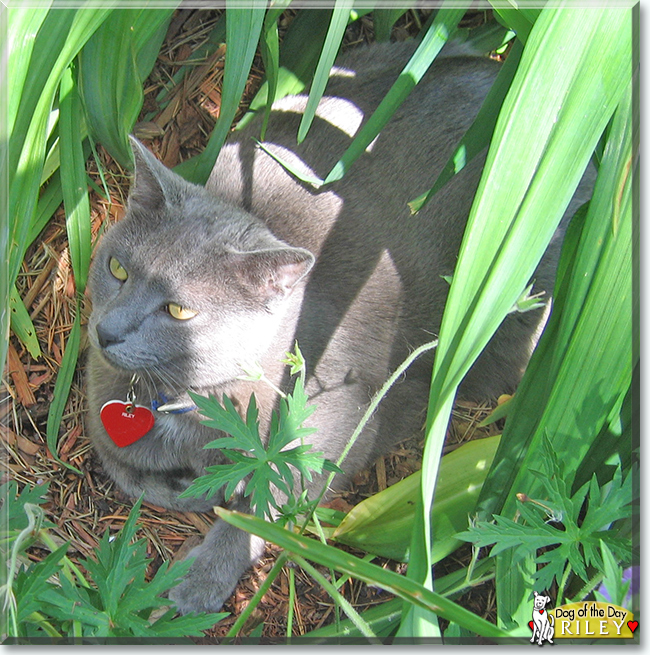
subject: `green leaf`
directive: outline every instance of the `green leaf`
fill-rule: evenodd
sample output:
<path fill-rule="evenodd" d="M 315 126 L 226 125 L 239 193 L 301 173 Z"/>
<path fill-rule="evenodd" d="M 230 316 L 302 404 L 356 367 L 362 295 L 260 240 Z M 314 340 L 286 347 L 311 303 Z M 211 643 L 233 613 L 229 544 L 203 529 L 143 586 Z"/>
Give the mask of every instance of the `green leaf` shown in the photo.
<path fill-rule="evenodd" d="M 293 533 L 285 529 L 252 516 L 231 511 L 220 507 L 216 509 L 218 516 L 230 524 L 257 535 L 305 558 L 321 565 L 331 567 L 366 583 L 377 586 L 417 606 L 433 612 L 483 636 L 496 638 L 509 636 L 505 632 L 459 605 L 403 576 L 319 542 Z"/>
<path fill-rule="evenodd" d="M 539 14 L 540 10 L 536 8 L 512 7 L 508 7 L 504 6 L 499 3 L 492 3 L 495 14 L 501 21 L 505 25 L 516 33 L 519 40 L 525 44 L 532 28 Z"/>
<path fill-rule="evenodd" d="M 454 8 L 452 0 L 447 0 L 439 9 L 436 20 L 423 38 L 415 53 L 377 109 L 359 131 L 352 143 L 325 179 L 325 184 L 341 179 L 350 166 L 365 150 L 382 129 L 427 70 L 438 53 L 455 29 L 460 19 L 465 12 L 465 8 Z"/>
<path fill-rule="evenodd" d="M 513 47 L 505 63 L 501 68 L 474 121 L 459 143 L 430 190 L 408 203 L 410 210 L 414 214 L 421 210 L 442 187 L 455 175 L 465 168 L 471 160 L 482 152 L 489 144 L 502 105 L 520 61 L 523 47 L 517 42 Z"/>
<path fill-rule="evenodd" d="M 303 91 L 311 78 L 316 67 L 325 38 L 331 15 L 331 9 L 313 9 L 303 8 L 296 16 L 289 26 L 280 45 L 280 54 L 277 87 L 274 94 L 270 94 L 270 79 L 264 82 L 251 102 L 248 112 L 239 122 L 235 129 L 243 129 L 260 109 L 270 111 L 269 107 L 273 102 L 291 94 L 298 94 Z"/>
<path fill-rule="evenodd" d="M 434 535 L 432 561 L 436 563 L 460 545 L 454 534 L 468 528 L 468 518 L 473 512 L 482 485 L 494 456 L 500 437 L 496 436 L 468 442 L 442 458 L 438 483 L 431 516 L 432 530 Z M 363 549 L 374 554 L 402 561 L 408 560 L 417 497 L 421 482 L 421 471 L 414 474 L 356 505 L 343 519 L 331 536 L 333 540 Z"/>
<path fill-rule="evenodd" d="M 631 173 L 635 167 L 636 155 L 631 152 L 630 95 L 617 113 L 584 225 L 578 223 L 569 230 L 561 259 L 553 313 L 512 404 L 500 448 L 481 496 L 481 507 L 484 512 L 500 511 L 505 502 L 504 514 L 512 512 L 512 502 L 506 502 L 509 488 L 530 490 L 530 483 L 526 481 L 527 471 L 537 456 L 543 434 L 549 434 L 555 451 L 565 459 L 569 477 L 573 474 L 594 443 L 614 406 L 618 406 L 631 384 L 635 353 L 632 338 L 632 254 Z M 620 225 L 615 233 L 612 229 L 613 213 L 620 217 Z M 584 470 L 582 479 L 589 479 L 592 473 Z M 621 180 L 626 182 L 621 194 Z"/>
<path fill-rule="evenodd" d="M 603 568 L 599 545 L 604 540 L 615 549 L 616 555 L 628 564 L 631 558 L 631 545 L 628 539 L 606 532 L 613 522 L 630 517 L 633 498 L 630 473 L 623 482 L 620 466 L 610 482 L 600 491 L 595 475 L 589 484 L 580 489 L 570 498 L 566 482 L 565 466 L 555 457 L 549 441 L 544 439 L 543 457 L 539 462 L 545 470 L 536 474 L 544 485 L 548 499 L 541 502 L 527 498 L 525 503 L 518 501 L 517 509 L 523 521 L 515 522 L 503 516 L 494 515 L 494 523 L 481 521 L 457 537 L 481 547 L 494 544 L 490 555 L 494 556 L 507 550 L 512 550 L 511 561 L 516 564 L 530 555 L 534 556 L 538 566 L 535 574 L 536 588 L 549 588 L 555 579 L 562 592 L 567 561 L 582 581 L 588 582 L 587 567 Z M 584 518 L 580 522 L 587 486 L 589 486 L 589 498 Z M 536 551 L 551 546 L 557 547 L 535 557 Z"/>
<path fill-rule="evenodd" d="M 610 596 L 605 596 L 598 591 L 594 591 L 594 596 L 598 601 L 611 603 L 623 607 L 626 599 L 631 582 L 630 580 L 624 583 L 623 568 L 619 566 L 616 559 L 605 542 L 601 540 L 600 543 L 601 557 L 603 564 L 603 579 L 602 584 Z"/>
<path fill-rule="evenodd" d="M 54 457 L 62 464 L 68 468 L 82 475 L 80 471 L 68 463 L 64 462 L 59 458 L 57 444 L 60 425 L 75 371 L 79 352 L 81 324 L 81 312 L 77 302 L 75 318 L 66 343 L 60 369 L 55 382 L 53 397 L 49 410 L 46 429 L 47 433 L 47 446 Z"/>
<path fill-rule="evenodd" d="M 6 31 L 6 40 L 4 49 L 7 54 L 6 71 L 11 71 L 11 93 L 6 96 L 3 92 L 2 97 L 7 99 L 6 114 L 6 120 L 0 127 L 3 142 L 6 143 L 12 131 L 17 115 L 19 105 L 29 71 L 32 54 L 37 33 L 48 13 L 52 2 L 43 3 L 38 7 L 26 7 L 22 6 L 6 7 L 8 24 L 11 28 Z"/>
<path fill-rule="evenodd" d="M 45 482 L 43 485 L 31 487 L 25 485 L 18 495 L 18 485 L 14 479 L 0 486 L 0 498 L 4 499 L 0 511 L 0 534 L 16 536 L 20 532 L 26 528 L 28 524 L 28 519 L 23 507 L 27 503 L 34 505 L 41 505 L 46 502 L 46 495 L 48 492 L 49 482 Z"/>
<path fill-rule="evenodd" d="M 32 358 L 36 359 L 41 356 L 41 352 L 40 345 L 36 336 L 35 329 L 29 314 L 15 286 L 12 286 L 9 301 L 9 306 L 11 314 L 11 327 L 14 333 L 26 347 Z"/>
<path fill-rule="evenodd" d="M 189 614 L 178 619 L 173 618 L 174 612 L 170 611 L 153 620 L 151 611 L 170 603 L 161 595 L 178 583 L 192 564 L 188 561 L 168 567 L 166 563 L 159 568 L 151 582 L 145 582 L 145 573 L 150 562 L 146 557 L 146 541 L 142 539 L 132 543 L 137 529 L 137 520 L 142 500 L 140 498 L 134 505 L 122 529 L 112 538 L 107 529 L 95 551 L 96 558 L 82 561 L 97 587 L 97 592 L 68 587 L 66 597 L 77 597 L 73 606 L 64 608 L 73 616 L 82 611 L 84 622 L 97 627 L 96 636 L 131 636 L 146 637 L 199 635 L 226 615 L 222 614 Z"/>
<path fill-rule="evenodd" d="M 223 406 L 212 396 L 205 398 L 190 392 L 200 411 L 209 418 L 202 423 L 231 435 L 208 443 L 205 448 L 217 448 L 234 464 L 223 464 L 206 467 L 207 474 L 198 478 L 180 497 L 205 495 L 210 497 L 223 487 L 225 497 L 229 498 L 239 483 L 250 475 L 245 487 L 244 496 L 249 497 L 251 506 L 257 516 L 271 516 L 271 508 L 279 509 L 272 490 L 276 488 L 289 497 L 294 487 L 294 474 L 291 467 L 307 480 L 311 480 L 313 471 L 319 473 L 324 469 L 341 472 L 335 465 L 323 459 L 323 453 L 311 452 L 312 445 L 303 445 L 287 448 L 292 442 L 301 441 L 314 432 L 314 428 L 303 428 L 301 423 L 313 413 L 315 407 L 307 405 L 308 398 L 304 390 L 302 376 L 296 379 L 293 393 L 280 400 L 279 414 L 273 411 L 266 448 L 260 439 L 258 413 L 254 393 L 250 399 L 245 423 L 228 397 L 223 395 Z"/>
<path fill-rule="evenodd" d="M 224 394 L 222 398 L 223 407 L 213 395 L 206 398 L 192 392 L 188 392 L 198 408 L 200 413 L 209 418 L 201 422 L 209 427 L 225 432 L 232 436 L 218 439 L 208 444 L 205 448 L 232 448 L 236 447 L 246 451 L 254 453 L 256 457 L 261 457 L 264 452 L 264 446 L 259 436 L 258 413 L 254 395 L 251 395 L 247 411 L 247 419 L 244 423 L 231 400 Z"/>
<path fill-rule="evenodd" d="M 256 141 L 258 147 L 275 160 L 295 177 L 300 180 L 312 186 L 317 189 L 321 187 L 326 182 L 322 179 L 305 172 L 303 166 L 298 162 L 295 164 L 281 157 L 266 147 L 266 145 L 258 141 Z"/>
<path fill-rule="evenodd" d="M 42 595 L 51 586 L 47 581 L 62 569 L 61 561 L 65 554 L 69 544 L 65 543 L 59 548 L 51 553 L 44 559 L 37 563 L 31 563 L 29 567 L 20 571 L 16 576 L 13 586 L 17 599 L 17 618 L 19 625 L 27 621 L 33 612 L 41 610 Z"/>
<path fill-rule="evenodd" d="M 341 43 L 350 16 L 350 12 L 354 4 L 354 0 L 335 0 L 331 21 L 321 53 L 306 106 L 301 121 L 298 132 L 298 144 L 303 141 L 310 127 L 329 78 L 330 71 L 333 65 Z"/>
<path fill-rule="evenodd" d="M 392 28 L 395 23 L 408 9 L 406 8 L 389 8 L 385 9 L 375 9 L 372 13 L 373 24 L 376 40 L 379 42 L 389 41 L 391 36 Z"/>
<path fill-rule="evenodd" d="M 59 171 L 57 170 L 51 177 L 47 185 L 39 197 L 34 218 L 31 224 L 25 245 L 25 249 L 34 242 L 63 201 L 63 196 Z M 22 256 L 24 259 L 24 251 Z"/>
<path fill-rule="evenodd" d="M 95 33 L 81 52 L 79 60 L 79 82 L 90 131 L 94 139 L 100 142 L 123 167 L 132 169 L 133 163 L 128 137 L 136 121 L 144 99 L 141 81 L 137 72 L 133 27 L 135 10 L 115 11 Z"/>
<path fill-rule="evenodd" d="M 220 115 L 206 147 L 199 157 L 185 162 L 174 169 L 188 180 L 205 185 L 221 148 L 229 132 L 245 87 L 262 28 L 266 7 L 266 2 L 255 0 L 247 7 L 243 7 L 235 0 L 226 0 L 227 32 L 226 40 L 227 45 Z"/>
<path fill-rule="evenodd" d="M 79 294 L 83 296 L 87 280 L 91 254 L 91 224 L 84 151 L 82 146 L 83 120 L 81 105 L 76 83 L 70 66 L 64 73 L 61 81 L 60 96 L 59 140 L 60 144 L 62 189 L 66 218 L 66 228 L 76 289 Z"/>
<path fill-rule="evenodd" d="M 422 519 L 414 535 L 409 573 L 415 558 L 421 569 L 412 573 L 421 581 L 428 572 L 428 512 L 452 400 L 460 382 L 527 285 L 574 192 L 600 136 L 621 99 L 630 78 L 631 12 L 607 9 L 545 8 L 535 23 L 498 120 L 477 194 L 472 208 L 442 321 L 430 393 L 423 466 L 429 478 L 423 485 Z M 504 483 L 503 476 L 526 475 L 534 458 L 525 464 L 508 462 L 498 482 L 489 475 L 483 489 L 513 497 L 515 493 L 530 487 Z M 571 394 L 554 398 L 553 406 L 575 417 L 577 405 Z M 600 309 L 601 318 L 625 313 L 623 298 L 608 298 L 617 308 Z M 574 359 L 570 373 L 574 381 L 580 369 L 596 363 L 590 354 L 580 366 Z M 500 587 L 497 579 L 498 594 L 512 599 L 513 612 L 524 602 Z M 522 443 L 532 432 L 520 428 L 516 454 L 527 453 Z M 531 416 L 540 417 L 539 397 L 528 399 L 536 404 Z M 615 49 L 609 49 L 613 32 L 617 35 Z M 615 354 L 628 366 L 625 355 L 617 349 Z M 581 448 L 572 448 L 570 458 L 577 457 Z M 590 345 L 600 353 L 604 343 Z M 514 515 L 512 501 L 505 516 Z M 500 466 L 498 451 L 492 468 Z M 578 39 L 574 25 L 582 25 Z M 499 618 L 507 624 L 511 618 L 507 615 Z M 504 449 L 504 433 L 499 450 Z"/>
<path fill-rule="evenodd" d="M 284 10 L 284 6 L 268 12 L 265 19 L 260 42 L 262 58 L 266 75 L 268 86 L 268 100 L 266 104 L 261 130 L 261 138 L 264 139 L 272 106 L 276 96 L 278 84 L 279 70 L 280 45 L 277 21 L 281 12 Z"/>
<path fill-rule="evenodd" d="M 28 71 L 22 89 L 11 136 L 0 158 L 0 195 L 9 199 L 7 210 L 9 229 L 0 231 L 0 248 L 4 261 L 8 262 L 7 276 L 0 276 L 0 298 L 6 303 L 19 270 L 26 244 L 26 240 L 34 214 L 46 150 L 47 126 L 57 89 L 63 72 L 93 33 L 113 10 L 98 8 L 87 12 L 83 7 L 75 10 L 65 8 L 49 11 L 42 24 L 34 43 Z M 4 362 L 6 351 L 6 340 L 1 340 L 0 345 L 0 362 Z M 6 312 L 2 317 L 1 333 L 7 334 L 8 319 Z M 15 47 L 24 47 L 22 42 Z"/>

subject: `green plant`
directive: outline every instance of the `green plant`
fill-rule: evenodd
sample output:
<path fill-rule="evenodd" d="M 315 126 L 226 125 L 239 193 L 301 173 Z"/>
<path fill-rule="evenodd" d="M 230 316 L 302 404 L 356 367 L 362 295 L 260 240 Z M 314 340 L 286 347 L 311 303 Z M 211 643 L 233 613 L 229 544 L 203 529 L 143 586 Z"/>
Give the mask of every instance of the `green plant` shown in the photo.
<path fill-rule="evenodd" d="M 191 562 L 161 566 L 149 583 L 144 578 L 150 562 L 146 556 L 146 540 L 133 541 L 141 501 L 136 502 L 119 534 L 111 536 L 106 530 L 92 558 L 80 560 L 86 575 L 65 556 L 68 543 L 56 548 L 48 530 L 53 525 L 46 521 L 41 506 L 47 486 L 31 489 L 25 488 L 17 496 L 17 485 L 13 481 L 0 488 L 3 496 L 1 545 L 3 556 L 0 594 L 7 623 L 3 628 L 4 636 L 17 643 L 33 643 L 34 639 L 62 643 L 110 643 L 111 638 L 126 638 L 134 641 L 162 638 L 180 639 L 189 635 L 198 635 L 228 614 L 191 614 L 177 618 L 173 605 L 160 615 L 159 609 L 171 603 L 160 596 L 180 581 Z M 25 558 L 25 549 L 35 543 L 43 544 L 53 551 L 41 561 L 34 563 Z"/>
<path fill-rule="evenodd" d="M 564 603 L 567 582 L 573 572 L 585 583 L 591 582 L 591 578 L 600 579 L 606 563 L 615 562 L 631 563 L 632 550 L 629 536 L 613 528 L 620 521 L 631 518 L 633 496 L 631 471 L 623 478 L 620 466 L 616 468 L 612 481 L 600 488 L 595 475 L 572 495 L 566 481 L 565 468 L 555 455 L 548 440 L 544 440 L 543 458 L 539 463 L 541 470 L 531 469 L 530 473 L 541 481 L 544 491 L 544 501 L 534 500 L 520 493 L 517 503 L 517 516 L 515 520 L 499 515 L 494 515 L 494 522 L 478 521 L 458 537 L 480 547 L 494 544 L 490 553 L 492 557 L 507 549 L 511 549 L 513 564 L 533 554 L 537 569 L 534 574 L 535 590 L 550 589 L 554 580 L 558 586 L 556 605 Z M 604 547 L 609 554 L 609 560 L 604 560 L 601 551 Z M 537 554 L 540 549 L 546 549 L 543 553 Z"/>
<path fill-rule="evenodd" d="M 304 360 L 296 343 L 294 354 L 288 353 L 286 363 L 291 364 L 291 375 L 301 374 L 295 380 L 293 392 L 280 399 L 279 412 L 273 412 L 266 444 L 260 439 L 258 413 L 254 393 L 250 400 L 244 421 L 228 397 L 223 395 L 223 405 L 213 396 L 206 398 L 193 393 L 191 395 L 199 410 L 208 419 L 202 422 L 231 436 L 216 439 L 204 447 L 220 449 L 232 463 L 206 467 L 207 475 L 198 478 L 180 497 L 198 497 L 205 494 L 212 495 L 224 486 L 226 499 L 231 496 L 238 484 L 250 476 L 243 495 L 250 498 L 251 506 L 256 516 L 272 518 L 273 510 L 283 510 L 274 499 L 273 487 L 286 495 L 288 500 L 287 509 L 294 513 L 301 507 L 305 512 L 309 507 L 306 494 L 302 493 L 299 500 L 294 493 L 294 474 L 290 466 L 300 473 L 301 478 L 311 481 L 313 472 L 320 473 L 324 470 L 341 471 L 334 464 L 325 459 L 321 452 L 311 452 L 312 446 L 303 442 L 315 429 L 302 427 L 302 423 L 312 414 L 316 407 L 308 404 L 308 398 L 304 389 L 305 377 Z M 298 440 L 300 444 L 287 448 L 291 443 Z"/>

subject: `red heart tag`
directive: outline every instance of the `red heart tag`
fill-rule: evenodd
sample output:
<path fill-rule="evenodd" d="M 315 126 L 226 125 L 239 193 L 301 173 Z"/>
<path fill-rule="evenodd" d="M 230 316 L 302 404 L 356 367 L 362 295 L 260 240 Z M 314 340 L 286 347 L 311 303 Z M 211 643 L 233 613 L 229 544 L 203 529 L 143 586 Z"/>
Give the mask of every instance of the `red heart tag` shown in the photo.
<path fill-rule="evenodd" d="M 638 626 L 638 621 L 628 621 L 627 624 L 633 634 Z"/>
<path fill-rule="evenodd" d="M 545 610 L 543 609 L 539 609 L 541 610 L 538 610 L 540 614 L 543 614 Z"/>
<path fill-rule="evenodd" d="M 154 424 L 155 419 L 151 410 L 144 406 L 134 405 L 132 412 L 127 412 L 127 403 L 117 400 L 112 400 L 104 404 L 100 411 L 100 417 L 105 428 L 110 437 L 118 447 L 129 446 L 150 431 Z"/>
<path fill-rule="evenodd" d="M 532 620 L 528 622 L 528 624 L 531 630 L 535 629 L 534 628 L 534 623 Z"/>

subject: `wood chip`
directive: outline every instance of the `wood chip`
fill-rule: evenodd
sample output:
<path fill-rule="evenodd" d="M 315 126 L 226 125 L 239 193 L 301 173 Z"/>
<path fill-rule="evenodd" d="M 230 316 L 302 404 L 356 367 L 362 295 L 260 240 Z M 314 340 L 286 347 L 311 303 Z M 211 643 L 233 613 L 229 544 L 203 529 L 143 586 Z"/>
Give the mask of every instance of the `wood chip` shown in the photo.
<path fill-rule="evenodd" d="M 30 309 L 34 301 L 49 277 L 52 271 L 57 264 L 57 259 L 50 256 L 44 268 L 36 278 L 23 299 L 26 308 Z"/>
<path fill-rule="evenodd" d="M 35 404 L 36 400 L 31 388 L 22 363 L 13 345 L 9 342 L 7 354 L 7 371 L 12 379 L 17 396 L 24 407 L 29 407 Z"/>
<path fill-rule="evenodd" d="M 35 455 L 40 450 L 41 446 L 31 441 L 25 437 L 19 434 L 16 435 L 16 442 L 18 447 L 23 453 L 31 455 Z"/>
<path fill-rule="evenodd" d="M 11 446 L 15 444 L 17 439 L 17 435 L 9 428 L 3 425 L 0 425 L 0 438 L 6 443 Z"/>

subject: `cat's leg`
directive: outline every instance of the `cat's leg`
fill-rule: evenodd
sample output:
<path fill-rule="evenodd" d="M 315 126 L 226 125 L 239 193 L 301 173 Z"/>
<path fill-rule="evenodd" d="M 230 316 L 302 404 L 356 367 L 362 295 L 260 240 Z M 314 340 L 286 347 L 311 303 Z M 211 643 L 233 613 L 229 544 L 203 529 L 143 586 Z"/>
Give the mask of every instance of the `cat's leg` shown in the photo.
<path fill-rule="evenodd" d="M 194 559 L 192 566 L 179 585 L 175 587 L 169 592 L 169 596 L 175 603 L 182 614 L 194 611 L 216 612 L 220 610 L 223 604 L 230 596 L 239 580 L 246 570 L 260 559 L 264 552 L 264 540 L 234 527 L 218 518 L 214 525 L 201 544 L 190 551 L 187 559 Z M 229 504 L 229 508 L 244 512 L 251 512 L 245 501 L 241 501 Z"/>

